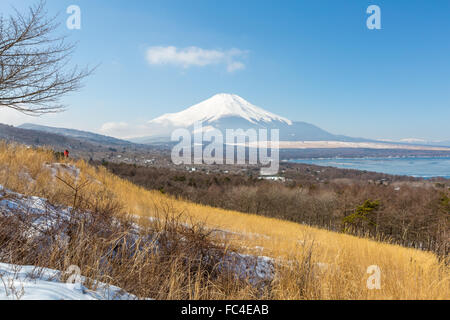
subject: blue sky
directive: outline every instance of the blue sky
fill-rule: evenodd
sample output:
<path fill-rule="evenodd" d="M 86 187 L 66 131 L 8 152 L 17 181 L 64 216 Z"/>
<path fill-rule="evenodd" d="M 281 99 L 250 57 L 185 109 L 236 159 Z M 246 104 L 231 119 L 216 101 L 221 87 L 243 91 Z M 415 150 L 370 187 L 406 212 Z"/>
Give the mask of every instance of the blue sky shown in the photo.
<path fill-rule="evenodd" d="M 106 122 L 134 127 L 167 112 L 178 112 L 217 93 L 235 93 L 256 105 L 290 119 L 313 123 L 333 133 L 370 138 L 423 138 L 433 140 L 450 140 L 450 1 L 355 1 L 277 1 L 253 0 L 133 1 L 47 0 L 47 8 L 52 13 L 60 12 L 59 20 L 65 26 L 67 6 L 74 4 L 81 8 L 81 30 L 60 29 L 79 45 L 73 61 L 81 65 L 100 65 L 95 74 L 86 81 L 83 89 L 63 99 L 70 109 L 63 113 L 30 119 L 11 112 L 0 111 L 0 121 L 16 124 L 26 121 L 55 126 L 75 128 L 98 132 Z M 381 8 L 381 30 L 369 30 L 366 26 L 366 9 L 371 3 Z M 36 1 L 1 0 L 0 12 L 8 14 L 13 3 L 20 11 Z M 120 137 L 121 131 L 107 132 Z"/>

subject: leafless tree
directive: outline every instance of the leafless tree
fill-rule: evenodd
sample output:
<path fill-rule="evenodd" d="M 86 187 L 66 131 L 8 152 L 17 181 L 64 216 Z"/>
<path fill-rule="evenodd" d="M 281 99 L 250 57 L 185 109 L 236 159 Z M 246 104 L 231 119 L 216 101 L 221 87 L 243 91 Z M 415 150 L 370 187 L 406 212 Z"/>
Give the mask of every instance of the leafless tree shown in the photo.
<path fill-rule="evenodd" d="M 11 108 L 26 114 L 35 115 L 63 111 L 66 107 L 59 102 L 62 96 L 80 88 L 82 80 L 91 73 L 93 69 L 75 67 L 68 67 L 70 60 L 75 48 L 75 44 L 66 42 L 66 36 L 53 36 L 60 24 L 56 22 L 56 17 L 49 18 L 45 8 L 45 2 L 42 1 L 36 5 L 29 8 L 27 12 L 23 14 L 16 10 L 14 15 L 7 17 L 0 15 L 0 114 L 2 108 Z"/>

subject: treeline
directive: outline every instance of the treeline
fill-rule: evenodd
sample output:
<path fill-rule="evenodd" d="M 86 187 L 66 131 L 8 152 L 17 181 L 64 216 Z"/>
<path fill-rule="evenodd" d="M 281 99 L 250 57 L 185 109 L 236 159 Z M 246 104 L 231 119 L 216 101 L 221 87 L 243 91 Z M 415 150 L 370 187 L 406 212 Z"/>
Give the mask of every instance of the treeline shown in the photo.
<path fill-rule="evenodd" d="M 290 172 L 291 179 L 285 183 L 262 180 L 252 175 L 197 172 L 188 172 L 181 170 L 135 166 L 126 164 L 104 163 L 103 164 L 113 173 L 143 187 L 156 190 L 195 202 L 216 207 L 278 218 L 328 229 L 335 231 L 367 236 L 382 240 L 388 240 L 404 246 L 433 251 L 443 256 L 448 256 L 450 205 L 450 193 L 448 185 L 444 183 L 428 184 L 419 184 L 407 181 L 389 185 L 373 183 L 359 179 L 345 179 L 345 182 L 329 181 L 323 184 L 299 174 L 297 178 Z"/>

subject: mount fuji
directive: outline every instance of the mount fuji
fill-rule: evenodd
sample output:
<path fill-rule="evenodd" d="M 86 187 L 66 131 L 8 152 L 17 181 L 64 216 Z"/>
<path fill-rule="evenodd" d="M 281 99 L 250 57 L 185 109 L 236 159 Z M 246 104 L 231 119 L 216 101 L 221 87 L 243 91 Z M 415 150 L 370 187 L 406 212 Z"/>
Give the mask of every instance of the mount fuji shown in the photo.
<path fill-rule="evenodd" d="M 232 94 L 221 93 L 177 113 L 168 113 L 149 121 L 146 126 L 150 134 L 145 137 L 132 139 L 133 142 L 146 143 L 158 142 L 170 140 L 170 136 L 173 131 L 178 128 L 186 128 L 193 131 L 194 123 L 198 122 L 202 123 L 203 131 L 214 129 L 219 129 L 224 133 L 226 129 L 241 129 L 245 130 L 252 129 L 279 129 L 280 137 L 280 141 L 340 141 L 351 142 L 368 141 L 368 140 L 336 135 L 330 133 L 314 125 L 305 122 L 293 121 L 265 110 L 250 103 L 238 95 Z"/>
<path fill-rule="evenodd" d="M 126 140 L 122 140 L 94 133 L 71 129 L 50 127 L 33 124 L 24 124 L 16 128 L 0 125 L 0 137 L 5 136 L 9 139 L 20 136 L 28 137 L 36 135 L 36 131 L 41 131 L 53 134 L 53 140 L 60 141 L 62 136 L 79 140 L 98 145 L 131 147 L 130 142 L 147 145 L 163 145 L 172 144 L 171 135 L 177 128 L 184 128 L 193 133 L 197 133 L 196 123 L 201 122 L 203 133 L 217 128 L 226 137 L 226 129 L 241 129 L 245 131 L 249 129 L 279 129 L 280 149 L 346 149 L 350 148 L 369 149 L 394 149 L 450 151 L 450 141 L 430 142 L 415 139 L 389 140 L 373 140 L 332 134 L 310 123 L 294 121 L 265 110 L 260 107 L 254 105 L 237 95 L 221 93 L 177 113 L 168 113 L 147 122 L 139 127 L 140 134 Z M 23 132 L 18 132 L 17 129 L 28 130 Z"/>
<path fill-rule="evenodd" d="M 285 124 L 292 125 L 292 121 L 267 111 L 259 107 L 253 105 L 239 96 L 232 94 L 218 94 L 200 103 L 190 107 L 183 111 L 176 113 L 167 114 L 150 121 L 150 123 L 165 124 L 169 124 L 177 126 L 190 126 L 197 122 L 212 124 L 225 118 L 240 118 L 252 124 L 278 122 Z"/>

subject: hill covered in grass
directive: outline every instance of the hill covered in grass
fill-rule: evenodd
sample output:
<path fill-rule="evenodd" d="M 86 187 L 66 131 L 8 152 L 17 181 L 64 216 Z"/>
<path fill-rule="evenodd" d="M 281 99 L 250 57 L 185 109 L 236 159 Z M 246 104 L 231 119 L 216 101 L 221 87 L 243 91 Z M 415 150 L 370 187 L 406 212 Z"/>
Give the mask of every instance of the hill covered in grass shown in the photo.
<path fill-rule="evenodd" d="M 257 299 L 449 299 L 449 268 L 432 253 L 325 230 L 273 218 L 212 207 L 174 198 L 157 191 L 146 190 L 114 175 L 102 167 L 94 167 L 83 161 L 58 162 L 51 151 L 1 143 L 0 148 L 0 183 L 4 188 L 28 197 L 41 197 L 51 205 L 72 208 L 73 216 L 64 228 L 70 236 L 66 242 L 59 242 L 57 235 L 63 229 L 54 229 L 45 237 L 28 241 L 11 233 L 12 227 L 21 229 L 23 219 L 16 219 L 2 211 L 0 237 L 0 263 L 38 264 L 42 267 L 63 270 L 69 264 L 79 265 L 84 276 L 119 287 L 140 298 L 149 297 L 160 299 L 216 299 L 220 298 Z M 374 264 L 381 272 L 380 289 L 367 289 L 367 281 Z M 269 275 L 256 283 L 253 274 Z M 45 242 L 49 247 L 41 253 L 36 252 Z M 107 263 L 103 268 L 99 261 Z M 247 274 L 243 269 L 254 271 Z"/>

